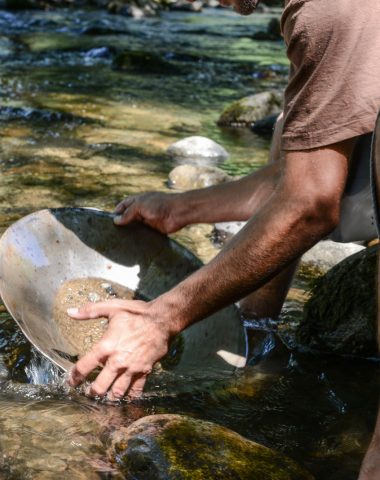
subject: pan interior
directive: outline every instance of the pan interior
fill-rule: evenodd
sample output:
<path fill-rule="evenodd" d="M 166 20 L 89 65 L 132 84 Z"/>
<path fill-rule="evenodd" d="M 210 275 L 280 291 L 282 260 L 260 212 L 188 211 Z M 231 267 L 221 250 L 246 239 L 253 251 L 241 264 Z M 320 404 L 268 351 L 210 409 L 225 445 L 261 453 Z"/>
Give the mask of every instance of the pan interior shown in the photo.
<path fill-rule="evenodd" d="M 107 300 L 113 298 L 133 298 L 150 300 L 171 288 L 202 265 L 194 255 L 174 241 L 139 223 L 120 228 L 114 226 L 111 214 L 93 209 L 75 208 L 63 208 L 38 211 L 18 221 L 7 230 L 0 241 L 0 290 L 4 303 L 28 339 L 39 351 L 64 370 L 70 369 L 77 358 L 84 354 L 100 337 L 106 325 L 106 318 L 93 321 L 76 322 L 65 315 L 66 309 L 72 306 L 79 306 L 89 301 Z M 235 307 L 231 306 L 188 328 L 175 339 L 160 369 L 177 376 L 190 372 L 231 373 L 235 368 L 244 366 L 246 349 L 244 330 Z"/>

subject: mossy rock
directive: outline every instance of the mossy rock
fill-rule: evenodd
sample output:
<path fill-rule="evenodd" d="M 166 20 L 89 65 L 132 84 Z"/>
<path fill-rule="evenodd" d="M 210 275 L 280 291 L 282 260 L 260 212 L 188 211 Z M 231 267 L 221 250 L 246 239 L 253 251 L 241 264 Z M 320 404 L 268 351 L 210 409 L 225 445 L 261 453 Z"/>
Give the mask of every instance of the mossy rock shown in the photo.
<path fill-rule="evenodd" d="M 363 250 L 345 259 L 334 267 L 317 281 L 313 287 L 309 301 L 305 304 L 303 319 L 298 329 L 297 336 L 299 343 L 320 351 L 343 354 L 351 354 L 363 356 L 372 356 L 377 355 L 377 332 L 376 297 L 377 255 L 378 247 L 374 246 Z"/>
<path fill-rule="evenodd" d="M 112 450 L 125 477 L 149 480 L 239 480 L 312 480 L 312 476 L 292 460 L 280 453 L 248 440 L 229 429 L 207 422 L 179 415 L 164 414 L 145 417 L 135 422 L 123 431 L 119 430 L 113 434 Z"/>
<path fill-rule="evenodd" d="M 268 116 L 278 114 L 281 112 L 283 105 L 283 94 L 281 91 L 273 90 L 271 91 L 263 92 L 245 97 L 233 103 L 224 110 L 218 121 L 218 125 L 225 126 L 252 127 L 256 122 Z"/>
<path fill-rule="evenodd" d="M 182 73 L 182 69 L 177 65 L 163 58 L 156 53 L 143 51 L 125 51 L 118 54 L 115 58 L 113 64 L 114 69 L 122 71 L 135 71 L 140 73 L 153 74 L 176 75 Z"/>

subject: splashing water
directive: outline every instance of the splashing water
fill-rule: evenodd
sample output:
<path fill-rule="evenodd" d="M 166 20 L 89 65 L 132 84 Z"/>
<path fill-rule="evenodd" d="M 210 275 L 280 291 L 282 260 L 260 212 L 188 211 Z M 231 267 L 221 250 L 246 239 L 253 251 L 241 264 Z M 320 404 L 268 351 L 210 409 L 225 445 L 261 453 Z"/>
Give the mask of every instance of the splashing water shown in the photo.
<path fill-rule="evenodd" d="M 64 375 L 59 368 L 55 365 L 48 359 L 38 352 L 37 350 L 33 349 L 31 359 L 29 363 L 25 368 L 25 372 L 27 376 L 29 383 L 36 385 L 45 385 L 49 384 L 58 385 L 62 385 L 64 379 Z"/>

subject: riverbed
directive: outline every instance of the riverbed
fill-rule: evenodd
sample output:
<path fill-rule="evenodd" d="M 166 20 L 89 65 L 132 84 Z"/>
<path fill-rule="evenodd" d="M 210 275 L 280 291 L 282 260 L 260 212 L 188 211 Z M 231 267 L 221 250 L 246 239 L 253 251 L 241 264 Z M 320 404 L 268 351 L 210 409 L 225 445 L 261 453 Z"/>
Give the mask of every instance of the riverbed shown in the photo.
<path fill-rule="evenodd" d="M 124 196 L 150 190 L 169 191 L 166 177 L 175 164 L 166 154 L 166 148 L 173 142 L 189 135 L 204 135 L 222 144 L 231 157 L 218 166 L 231 175 L 242 175 L 258 168 L 267 161 L 270 140 L 243 129 L 220 129 L 215 124 L 224 106 L 245 95 L 273 88 L 284 88 L 287 76 L 287 62 L 282 42 L 253 41 L 252 35 L 266 26 L 275 13 L 241 17 L 223 9 L 205 9 L 202 14 L 173 12 L 138 20 L 94 10 L 75 10 L 0 12 L 0 135 L 0 232 L 22 216 L 45 207 L 86 206 L 110 210 Z M 373 427 L 379 392 L 379 365 L 365 360 L 314 355 L 286 348 L 275 333 L 276 325 L 266 324 L 251 343 L 248 368 L 236 376 L 236 386 L 227 388 L 218 384 L 206 389 L 191 388 L 176 397 L 164 395 L 131 404 L 113 406 L 97 403 L 62 387 L 53 368 L 33 355 L 27 341 L 4 309 L 0 312 L 0 425 L 0 478 L 14 479 L 75 478 L 123 478 L 118 468 L 108 462 L 106 454 L 107 428 L 128 424 L 145 415 L 155 413 L 182 413 L 224 425 L 251 439 L 287 454 L 313 473 L 317 480 L 355 480 Z M 174 237 L 207 263 L 219 251 L 210 241 L 212 226 L 200 225 L 186 228 Z M 283 320 L 292 323 L 299 318 L 302 301 L 288 300 Z M 117 59 L 120 52 L 135 52 L 133 67 L 123 69 Z M 35 385 L 55 380 L 53 387 Z M 297 280 L 296 287 L 307 286 L 301 278 Z"/>

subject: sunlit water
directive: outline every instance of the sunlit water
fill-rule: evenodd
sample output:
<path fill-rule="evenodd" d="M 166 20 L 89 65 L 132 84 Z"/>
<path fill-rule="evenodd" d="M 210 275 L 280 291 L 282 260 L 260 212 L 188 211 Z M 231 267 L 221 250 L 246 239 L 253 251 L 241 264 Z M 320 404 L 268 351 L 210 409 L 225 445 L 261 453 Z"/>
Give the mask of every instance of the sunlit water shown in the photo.
<path fill-rule="evenodd" d="M 282 43 L 253 42 L 250 35 L 266 26 L 269 15 L 260 15 L 244 18 L 219 10 L 208 10 L 201 14 L 165 14 L 161 17 L 138 21 L 98 12 L 62 12 L 0 12 L 0 135 L 0 230 L 22 216 L 40 208 L 68 205 L 92 206 L 109 209 L 125 195 L 152 189 L 166 191 L 167 173 L 175 166 L 165 153 L 167 146 L 186 135 L 205 135 L 221 143 L 231 154 L 230 159 L 219 166 L 233 175 L 245 174 L 263 164 L 268 156 L 269 141 L 246 130 L 232 131 L 216 127 L 216 121 L 223 107 L 235 99 L 262 89 L 284 87 L 287 67 Z M 379 389 L 379 366 L 360 360 L 314 356 L 288 351 L 273 332 L 276 326 L 269 322 L 259 325 L 261 331 L 252 334 L 249 367 L 235 377 L 219 381 L 198 382 L 182 379 L 189 387 L 177 395 L 170 394 L 170 387 L 137 403 L 114 406 L 97 403 L 65 387 L 62 376 L 50 363 L 30 351 L 30 346 L 4 309 L 0 314 L 0 479 L 63 479 L 122 478 L 108 449 L 107 438 L 111 430 L 151 413 L 182 413 L 217 422 L 261 443 L 285 452 L 305 466 L 320 480 L 355 480 L 373 425 Z M 180 73 L 158 72 L 141 65 L 133 71 L 119 71 L 112 67 L 116 53 L 122 49 L 143 50 L 176 64 Z M 206 262 L 218 252 L 210 242 L 211 226 L 203 225 L 184 229 L 176 237 Z M 293 298 L 289 300 L 284 320 L 296 323 L 301 304 Z"/>

